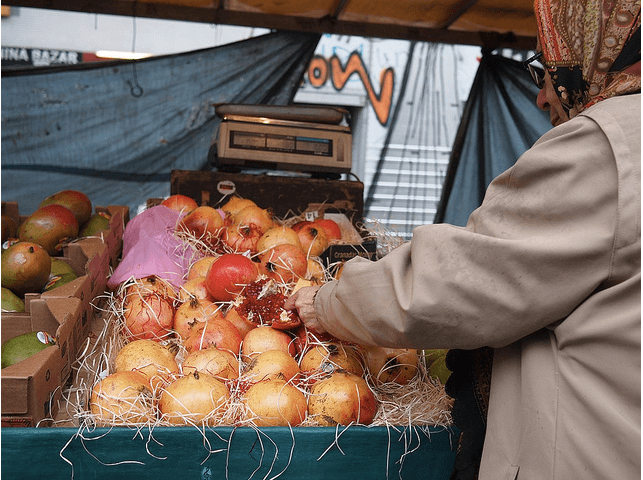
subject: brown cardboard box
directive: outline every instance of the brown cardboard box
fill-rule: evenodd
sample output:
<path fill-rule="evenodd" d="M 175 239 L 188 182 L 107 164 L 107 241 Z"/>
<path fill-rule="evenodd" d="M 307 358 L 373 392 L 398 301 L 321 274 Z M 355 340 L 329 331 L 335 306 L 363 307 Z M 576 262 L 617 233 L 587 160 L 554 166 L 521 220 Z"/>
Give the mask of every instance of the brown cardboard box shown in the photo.
<path fill-rule="evenodd" d="M 88 334 L 90 321 L 100 300 L 99 298 L 105 291 L 110 265 L 110 258 L 107 245 L 97 237 L 91 237 L 78 240 L 64 246 L 62 259 L 71 266 L 79 277 L 71 282 L 41 294 L 40 297 L 45 299 L 54 298 L 76 298 L 81 301 L 82 311 L 74 330 L 74 344 L 77 349 Z"/>
<path fill-rule="evenodd" d="M 122 253 L 123 241 L 123 233 L 126 225 L 129 220 L 129 207 L 125 206 L 118 206 L 112 205 L 107 207 L 95 207 L 96 213 L 106 213 L 110 215 L 109 229 L 101 231 L 98 236 L 107 246 L 109 254 L 109 260 L 111 265 L 115 267 Z"/>
<path fill-rule="evenodd" d="M 30 301 L 30 315 L 3 312 L 1 319 L 1 337 L 2 343 L 16 336 L 34 331 L 44 331 L 56 338 L 56 345 L 47 348 L 27 359 L 1 370 L 1 395 L 2 427 L 21 426 L 36 426 L 40 420 L 51 418 L 55 415 L 64 386 L 71 380 L 71 366 L 76 358 L 75 354 L 76 348 L 73 344 L 73 332 L 82 313 L 82 304 L 78 298 L 60 298 L 44 299 L 40 298 Z"/>

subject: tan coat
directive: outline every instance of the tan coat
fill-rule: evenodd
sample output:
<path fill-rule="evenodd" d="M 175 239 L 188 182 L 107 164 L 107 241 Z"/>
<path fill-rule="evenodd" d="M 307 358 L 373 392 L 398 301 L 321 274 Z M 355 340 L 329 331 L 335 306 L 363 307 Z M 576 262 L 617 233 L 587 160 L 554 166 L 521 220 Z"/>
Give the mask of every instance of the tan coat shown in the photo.
<path fill-rule="evenodd" d="M 480 480 L 627 480 L 640 478 L 640 349 L 641 345 L 640 250 L 640 187 L 641 95 L 633 95 L 603 101 L 547 133 L 507 171 L 491 183 L 482 206 L 472 214 L 466 227 L 437 224 L 416 228 L 413 239 L 376 262 L 358 258 L 346 263 L 341 280 L 321 287 L 314 305 L 323 326 L 337 337 L 363 344 L 420 348 L 495 348 L 487 433 L 480 474 Z"/>

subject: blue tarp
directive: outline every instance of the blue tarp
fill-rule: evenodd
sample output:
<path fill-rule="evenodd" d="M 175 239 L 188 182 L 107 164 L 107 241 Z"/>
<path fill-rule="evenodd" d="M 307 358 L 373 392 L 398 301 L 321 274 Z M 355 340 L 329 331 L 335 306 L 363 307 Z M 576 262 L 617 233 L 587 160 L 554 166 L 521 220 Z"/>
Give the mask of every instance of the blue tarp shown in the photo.
<path fill-rule="evenodd" d="M 548 114 L 536 106 L 537 88 L 520 62 L 486 52 L 481 60 L 454 143 L 440 203 L 434 222 L 465 226 L 469 216 L 482 202 L 487 186 L 498 175 L 513 165 L 518 158 L 541 136 L 551 128 Z"/>
<path fill-rule="evenodd" d="M 133 212 L 148 199 L 170 195 L 170 171 L 212 169 L 208 162 L 208 153 L 220 119 L 215 114 L 214 105 L 224 103 L 282 105 L 291 103 L 320 37 L 316 34 L 277 32 L 214 48 L 130 62 L 115 62 L 49 69 L 31 69 L 2 72 L 2 142 L 1 147 L 2 201 L 18 201 L 21 215 L 31 214 L 46 196 L 64 189 L 72 189 L 84 191 L 96 205 L 128 205 Z"/>

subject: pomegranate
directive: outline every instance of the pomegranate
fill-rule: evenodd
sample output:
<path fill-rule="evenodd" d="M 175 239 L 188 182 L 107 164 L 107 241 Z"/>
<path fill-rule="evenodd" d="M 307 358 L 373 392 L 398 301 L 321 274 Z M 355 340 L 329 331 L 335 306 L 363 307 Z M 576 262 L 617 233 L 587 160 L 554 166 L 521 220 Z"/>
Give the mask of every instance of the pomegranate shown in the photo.
<path fill-rule="evenodd" d="M 1 283 L 2 287 L 9 289 L 18 296 L 22 296 L 26 293 L 40 293 L 48 282 L 51 270 L 51 260 L 49 254 L 39 245 L 32 242 L 23 241 L 15 243 L 5 250 L 2 251 L 1 258 Z"/>
<path fill-rule="evenodd" d="M 298 278 L 304 277 L 307 271 L 308 263 L 306 255 L 301 248 L 291 244 L 281 244 L 271 248 L 259 257 L 261 264 L 269 277 L 281 283 L 289 283 L 296 282 Z"/>
<path fill-rule="evenodd" d="M 281 288 L 274 280 L 262 278 L 248 285 L 244 291 L 242 296 L 243 300 L 236 308 L 238 314 L 244 319 L 257 325 L 269 325 L 275 328 L 284 329 L 294 328 L 302 323 L 295 311 L 288 311 L 283 308 L 285 303 L 286 297 Z"/>
<path fill-rule="evenodd" d="M 270 209 L 264 209 L 256 205 L 250 205 L 240 210 L 231 217 L 231 222 L 233 225 L 246 226 L 254 230 L 258 231 L 260 236 L 264 234 L 268 230 L 274 226 L 274 220 L 272 212 Z"/>
<path fill-rule="evenodd" d="M 321 262 L 314 258 L 309 258 L 307 261 L 307 269 L 305 277 L 307 279 L 312 279 L 316 280 L 321 281 L 325 280 L 325 270 Z"/>
<path fill-rule="evenodd" d="M 172 300 L 176 298 L 176 291 L 171 284 L 158 276 L 152 275 L 150 276 L 134 280 L 125 290 L 125 303 L 133 297 L 139 297 L 150 294 L 156 294 L 167 299 Z"/>
<path fill-rule="evenodd" d="M 232 379 L 238 378 L 240 365 L 235 355 L 227 351 L 221 350 L 215 347 L 210 347 L 203 349 L 194 351 L 186 357 L 182 365 L 182 370 L 185 375 L 190 374 L 196 371 L 202 374 L 210 375 L 221 380 Z"/>
<path fill-rule="evenodd" d="M 394 382 L 403 385 L 408 383 L 418 372 L 418 361 L 419 359 L 417 350 L 411 349 L 399 349 L 371 346 L 362 347 L 364 351 L 364 357 L 369 372 L 376 380 L 383 383 Z"/>
<path fill-rule="evenodd" d="M 243 370 L 243 379 L 253 383 L 259 382 L 265 380 L 280 379 L 288 382 L 297 377 L 300 373 L 300 368 L 296 360 L 288 353 L 281 350 L 269 350 L 256 355 L 246 366 Z"/>
<path fill-rule="evenodd" d="M 124 314 L 125 323 L 124 332 L 128 340 L 147 339 L 158 341 L 168 338 L 172 335 L 173 320 L 175 311 L 171 300 L 155 293 L 129 297 L 125 307 Z"/>
<path fill-rule="evenodd" d="M 206 281 L 206 276 L 198 276 L 186 281 L 179 290 L 179 302 L 185 302 L 195 298 L 202 300 L 207 300 L 213 302 L 214 300 L 207 290 Z"/>
<path fill-rule="evenodd" d="M 165 420 L 174 425 L 199 425 L 203 424 L 211 426 L 216 425 L 224 415 L 230 398 L 230 393 L 226 385 L 221 381 L 209 375 L 204 375 L 195 372 L 176 380 L 163 390 L 159 399 L 159 410 L 161 414 L 161 419 Z"/>
<path fill-rule="evenodd" d="M 152 340 L 143 339 L 133 341 L 125 345 L 118 353 L 114 361 L 115 372 L 128 371 L 137 371 L 143 374 L 147 378 L 151 388 L 154 392 L 158 385 L 168 382 L 172 375 L 179 373 L 179 368 L 174 356 L 176 355 L 167 348 Z"/>
<path fill-rule="evenodd" d="M 319 256 L 325 251 L 328 246 L 328 239 L 324 230 L 317 224 L 311 221 L 299 221 L 292 226 L 292 229 L 297 232 L 304 251 L 311 257 Z"/>
<path fill-rule="evenodd" d="M 196 209 L 198 205 L 196 201 L 190 197 L 183 195 L 179 194 L 175 194 L 170 196 L 162 201 L 161 204 L 167 207 L 172 209 L 186 214 Z"/>
<path fill-rule="evenodd" d="M 189 335 L 184 342 L 188 354 L 198 350 L 211 347 L 215 347 L 221 350 L 226 350 L 236 355 L 239 354 L 242 338 L 236 327 L 226 320 L 222 318 L 216 318 L 194 327 Z"/>
<path fill-rule="evenodd" d="M 209 270 L 212 264 L 217 260 L 218 256 L 207 256 L 195 261 L 190 267 L 186 279 L 190 280 L 197 277 L 206 277 Z"/>
<path fill-rule="evenodd" d="M 360 360 L 359 355 L 353 347 L 337 342 L 325 342 L 311 346 L 302 357 L 300 363 L 300 367 L 302 371 L 309 375 L 320 373 L 331 373 L 335 371 L 342 370 L 349 372 L 361 377 L 364 373 L 364 369 Z"/>
<path fill-rule="evenodd" d="M 327 218 L 319 217 L 314 220 L 314 223 L 318 224 L 324 231 L 329 241 L 334 241 L 341 240 L 342 236 L 340 227 L 334 220 Z"/>
<path fill-rule="evenodd" d="M 193 297 L 190 300 L 183 303 L 175 310 L 173 321 L 173 329 L 180 339 L 186 340 L 195 327 L 215 318 L 223 318 L 221 313 L 219 312 L 217 304 L 208 300 L 204 300 Z"/>
<path fill-rule="evenodd" d="M 90 199 L 85 193 L 75 190 L 63 190 L 47 197 L 40 203 L 39 208 L 49 205 L 60 205 L 70 210 L 76 218 L 79 227 L 88 222 L 92 214 L 92 204 Z"/>
<path fill-rule="evenodd" d="M 367 425 L 372 422 L 376 414 L 378 405 L 375 397 L 364 379 L 351 373 L 340 371 L 335 371 L 312 385 L 308 402 L 308 413 L 320 426 L 348 425 L 352 423 Z"/>
<path fill-rule="evenodd" d="M 189 213 L 179 222 L 178 229 L 188 232 L 198 239 L 210 246 L 215 246 L 218 242 L 224 226 L 224 221 L 222 217 L 215 208 L 207 206 L 201 206 L 196 208 Z"/>
<path fill-rule="evenodd" d="M 271 248 L 283 244 L 291 244 L 300 248 L 302 248 L 298 234 L 292 228 L 281 225 L 276 225 L 266 231 L 259 239 L 256 246 L 258 252 L 262 253 L 269 250 Z"/>
<path fill-rule="evenodd" d="M 223 244 L 231 251 L 237 253 L 242 253 L 248 251 L 252 253 L 257 253 L 257 245 L 262 233 L 258 228 L 252 226 L 246 225 L 231 224 L 226 226 L 221 236 Z"/>
<path fill-rule="evenodd" d="M 230 217 L 234 215 L 244 208 L 250 206 L 256 206 L 255 202 L 249 199 L 236 196 L 231 196 L 227 202 L 220 209 L 226 213 L 226 217 Z"/>
<path fill-rule="evenodd" d="M 73 212 L 64 206 L 53 204 L 41 207 L 30 215 L 20 226 L 18 232 L 18 236 L 21 241 L 27 241 L 39 244 L 52 256 L 59 255 L 62 251 L 64 243 L 77 237 L 79 230 L 79 224 Z"/>
<path fill-rule="evenodd" d="M 297 351 L 292 337 L 284 331 L 274 329 L 267 325 L 265 326 L 260 326 L 248 332 L 244 338 L 241 353 L 245 359 L 250 359 L 265 351 L 272 350 L 281 350 L 289 354 L 294 357 Z"/>
<path fill-rule="evenodd" d="M 241 293 L 246 285 L 252 283 L 258 275 L 257 265 L 249 258 L 241 254 L 229 253 L 220 256 L 211 266 L 206 277 L 206 285 L 209 292 L 215 301 L 224 302 L 233 300 L 237 295 Z"/>
<path fill-rule="evenodd" d="M 243 338 L 245 338 L 246 334 L 252 329 L 256 328 L 257 324 L 249 321 L 240 315 L 235 307 L 228 310 L 224 315 L 225 319 L 230 322 L 236 327 Z"/>
<path fill-rule="evenodd" d="M 90 403 L 90 411 L 97 426 L 128 425 L 150 423 L 156 418 L 152 394 L 147 377 L 140 372 L 132 371 L 121 371 L 109 375 L 94 385 L 91 392 Z"/>
<path fill-rule="evenodd" d="M 295 387 L 282 380 L 268 380 L 251 385 L 243 396 L 242 401 L 246 408 L 244 416 L 244 421 L 250 421 L 257 426 L 296 426 L 302 423 L 306 418 L 307 404 L 305 395 Z"/>

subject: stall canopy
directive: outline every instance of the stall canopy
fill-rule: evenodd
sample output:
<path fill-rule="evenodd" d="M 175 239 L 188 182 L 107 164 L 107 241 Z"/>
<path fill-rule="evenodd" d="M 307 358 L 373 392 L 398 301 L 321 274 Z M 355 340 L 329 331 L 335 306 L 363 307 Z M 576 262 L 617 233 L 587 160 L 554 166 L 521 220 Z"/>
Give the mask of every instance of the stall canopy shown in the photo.
<path fill-rule="evenodd" d="M 479 45 L 492 48 L 505 47 L 520 49 L 532 49 L 535 45 L 536 24 L 533 9 L 533 0 L 279 0 L 113 0 L 109 1 L 63 0 L 3 0 L 3 6 L 19 6 L 142 17 L 258 27 L 271 29 L 371 37 L 381 37 L 440 43 Z"/>
<path fill-rule="evenodd" d="M 277 32 L 215 48 L 133 62 L 115 62 L 83 65 L 60 69 L 33 69 L 2 72 L 2 199 L 19 201 L 21 214 L 30 214 L 47 195 L 65 189 L 83 190 L 97 205 L 128 205 L 134 212 L 144 199 L 169 195 L 171 169 L 197 170 L 212 168 L 207 163 L 209 149 L 220 119 L 215 115 L 215 104 L 225 103 L 283 105 L 291 103 L 319 39 L 319 35 L 291 32 Z"/>

